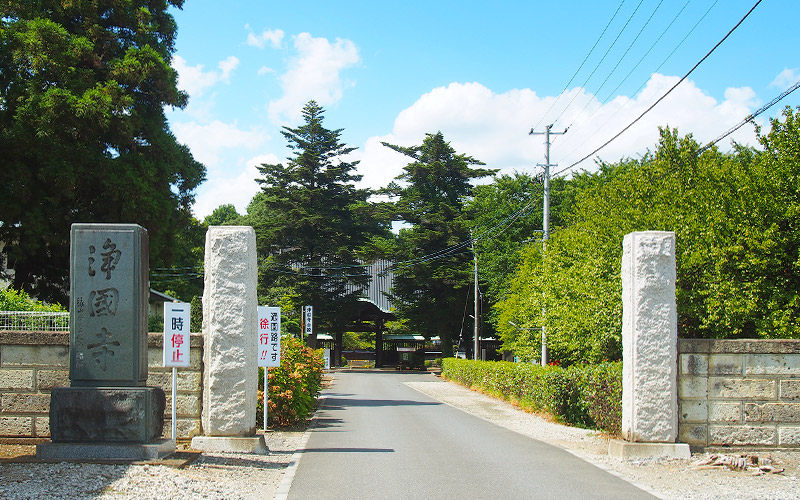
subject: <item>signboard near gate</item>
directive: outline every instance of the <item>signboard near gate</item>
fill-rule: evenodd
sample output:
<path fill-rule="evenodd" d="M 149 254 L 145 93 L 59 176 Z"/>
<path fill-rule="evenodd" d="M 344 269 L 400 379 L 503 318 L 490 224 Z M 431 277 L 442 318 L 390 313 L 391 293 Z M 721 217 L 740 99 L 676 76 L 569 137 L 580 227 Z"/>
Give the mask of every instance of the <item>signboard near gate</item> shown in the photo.
<path fill-rule="evenodd" d="M 281 349 L 280 345 L 281 337 L 280 331 L 281 317 L 281 311 L 279 307 L 274 307 L 258 306 L 258 367 L 276 367 L 280 366 L 280 355 Z"/>
<path fill-rule="evenodd" d="M 313 308 L 310 304 L 304 307 L 304 332 L 305 336 L 310 336 L 313 332 Z"/>
<path fill-rule="evenodd" d="M 164 302 L 164 328 L 163 351 L 163 365 L 166 367 L 190 367 L 190 303 L 168 302 Z"/>

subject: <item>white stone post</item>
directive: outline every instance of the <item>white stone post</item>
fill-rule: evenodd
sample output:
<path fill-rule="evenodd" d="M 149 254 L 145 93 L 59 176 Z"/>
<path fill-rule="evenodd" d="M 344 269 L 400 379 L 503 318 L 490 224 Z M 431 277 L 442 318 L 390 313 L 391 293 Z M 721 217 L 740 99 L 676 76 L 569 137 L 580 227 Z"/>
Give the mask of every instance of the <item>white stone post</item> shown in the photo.
<path fill-rule="evenodd" d="M 230 226 L 211 226 L 206 236 L 204 296 L 203 294 L 203 394 L 201 419 L 204 435 L 193 438 L 192 447 L 206 451 L 221 451 L 263 453 L 267 452 L 263 436 L 256 436 L 257 374 L 257 270 L 255 233 L 252 227 Z"/>
<path fill-rule="evenodd" d="M 675 444 L 678 430 L 677 373 L 677 315 L 675 295 L 676 265 L 674 232 L 647 231 L 627 234 L 623 240 L 622 277 L 623 316 L 622 321 L 623 373 L 622 432 L 625 442 L 611 441 L 610 453 L 624 458 L 663 456 L 686 458 L 690 456 L 688 445 Z"/>

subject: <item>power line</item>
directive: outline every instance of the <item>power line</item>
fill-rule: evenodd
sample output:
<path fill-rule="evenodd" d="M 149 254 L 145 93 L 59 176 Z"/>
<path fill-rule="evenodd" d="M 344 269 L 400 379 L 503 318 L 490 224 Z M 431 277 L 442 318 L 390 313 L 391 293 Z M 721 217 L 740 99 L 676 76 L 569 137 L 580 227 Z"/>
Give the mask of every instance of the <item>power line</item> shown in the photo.
<path fill-rule="evenodd" d="M 721 135 L 698 150 L 698 155 L 705 151 L 726 137 L 732 134 L 747 123 L 752 121 L 755 118 L 770 108 L 790 94 L 800 88 L 800 80 L 798 82 L 777 96 L 768 103 L 749 115 L 739 123 Z"/>
<path fill-rule="evenodd" d="M 628 130 L 643 117 L 662 101 L 679 85 L 689 77 L 700 64 L 704 62 L 744 21 L 755 9 L 763 0 L 758 0 L 753 6 L 728 33 L 673 86 L 657 100 L 629 124 L 602 145 L 593 151 L 564 169 L 553 175 L 556 176 L 571 169 L 575 166 L 592 156 L 610 144 Z"/>
<path fill-rule="evenodd" d="M 651 73 L 657 73 L 693 33 L 716 5 L 719 0 L 715 0 L 673 49 Z M 658 42 L 666 33 L 672 25 L 692 0 L 688 0 L 684 6 L 673 19 L 669 26 L 665 29 L 656 41 L 614 90 L 611 91 L 602 104 L 606 104 L 617 90 L 628 78 L 644 59 L 652 50 Z M 624 109 L 631 103 L 630 99 L 621 106 L 599 127 L 587 138 L 583 140 L 579 146 L 573 149 L 580 149 L 596 135 L 602 130 L 604 130 L 606 125 Z M 641 92 L 650 80 L 649 75 L 632 94 L 634 96 Z M 596 115 L 600 108 L 598 108 L 592 116 Z M 562 148 L 555 148 L 558 151 Z"/>
<path fill-rule="evenodd" d="M 556 103 L 560 100 L 562 95 L 568 90 L 569 86 L 580 71 L 599 43 L 602 38 L 603 38 L 609 27 L 614 20 L 624 4 L 626 0 L 622 0 L 611 18 L 608 22 L 596 41 L 572 76 L 557 97 L 553 101 L 548 109 L 540 118 L 538 122 L 534 125 L 533 129 L 537 128 L 554 107 Z"/>
<path fill-rule="evenodd" d="M 649 24 L 663 3 L 664 0 L 660 0 L 640 30 L 628 46 L 625 51 L 605 78 L 601 84 L 593 94 L 597 95 L 620 65 Z M 592 100 L 588 100 L 583 108 L 570 123 L 567 128 L 568 128 L 585 112 Z"/>
<path fill-rule="evenodd" d="M 606 51 L 600 60 L 581 86 L 581 88 L 585 89 L 588 82 L 598 69 L 615 45 L 641 6 L 644 0 L 640 0 L 640 1 L 612 43 Z M 578 93 L 576 91 L 568 104 L 556 118 L 553 122 L 557 122 L 564 113 L 572 104 L 577 97 Z"/>

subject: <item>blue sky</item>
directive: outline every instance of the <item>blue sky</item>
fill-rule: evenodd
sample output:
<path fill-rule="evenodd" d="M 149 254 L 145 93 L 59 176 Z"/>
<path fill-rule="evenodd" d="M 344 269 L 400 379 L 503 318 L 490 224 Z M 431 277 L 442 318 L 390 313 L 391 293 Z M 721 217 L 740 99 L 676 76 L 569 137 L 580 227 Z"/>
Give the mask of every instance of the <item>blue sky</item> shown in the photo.
<path fill-rule="evenodd" d="M 194 215 L 203 218 L 222 203 L 233 203 L 242 214 L 256 190 L 257 164 L 284 162 L 289 152 L 280 127 L 299 125 L 302 106 L 313 98 L 326 109 L 325 126 L 343 130 L 342 141 L 355 148 L 364 185 L 380 188 L 401 172 L 407 158 L 380 145 L 380 140 L 407 146 L 421 143 L 426 132 L 441 131 L 455 149 L 511 174 L 514 170 L 536 173 L 544 159 L 543 138 L 527 132 L 554 122 L 554 130 L 570 129 L 552 143 L 551 160 L 562 168 L 578 160 L 625 127 L 693 67 L 753 6 L 757 0 L 610 0 L 558 2 L 467 1 L 447 2 L 408 0 L 404 2 L 346 1 L 277 2 L 230 0 L 222 4 L 211 0 L 186 0 L 183 9 L 173 11 L 179 28 L 173 65 L 179 72 L 179 86 L 190 94 L 189 106 L 166 113 L 174 133 L 208 169 L 208 180 L 198 189 Z M 677 127 L 682 134 L 692 133 L 700 142 L 712 140 L 800 79 L 796 22 L 800 17 L 800 3 L 793 0 L 763 0 L 742 25 L 662 103 L 596 156 L 608 161 L 637 156 L 656 145 L 659 126 Z M 763 125 L 786 105 L 800 105 L 800 90 L 757 119 Z M 754 127 L 747 125 L 731 137 L 755 146 Z M 591 158 L 575 169 L 594 169 Z M 729 149 L 730 138 L 720 144 Z"/>

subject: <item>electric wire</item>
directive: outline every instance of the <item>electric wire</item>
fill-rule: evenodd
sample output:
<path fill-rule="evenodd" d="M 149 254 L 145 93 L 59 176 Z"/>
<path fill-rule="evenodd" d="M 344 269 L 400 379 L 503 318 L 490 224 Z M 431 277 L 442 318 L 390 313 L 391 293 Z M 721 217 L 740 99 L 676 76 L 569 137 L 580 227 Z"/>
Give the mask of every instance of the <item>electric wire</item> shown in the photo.
<path fill-rule="evenodd" d="M 757 0 L 753 6 L 722 39 L 685 74 L 681 79 L 629 124 L 599 147 L 579 160 L 567 167 L 552 175 L 557 176 L 573 168 L 606 147 L 628 130 L 661 102 L 684 81 L 734 32 L 747 18 L 763 0 Z"/>
<path fill-rule="evenodd" d="M 595 67 L 580 87 L 585 89 L 588 82 L 600 67 L 623 33 L 641 6 L 644 0 L 640 0 L 633 12 L 629 17 L 622 28 L 619 32 L 614 40 Z M 556 123 L 564 113 L 572 104 L 580 93 L 581 92 L 574 92 L 571 99 L 567 105 L 556 118 L 552 123 Z"/>
<path fill-rule="evenodd" d="M 747 123 L 752 121 L 799 88 L 800 88 L 800 80 L 798 82 L 774 98 L 768 103 L 746 117 L 739 123 L 721 135 L 698 150 L 698 155 L 733 133 Z M 502 226 L 498 224 L 487 230 L 480 233 L 471 240 L 468 240 L 450 248 L 463 247 L 472 243 L 481 241 L 492 236 L 498 236 L 507 229 L 520 217 L 532 211 L 535 200 L 531 199 L 524 207 L 514 212 L 503 220 L 509 223 L 496 234 L 492 234 L 492 230 Z M 569 225 L 558 229 L 562 230 L 572 225 Z M 436 258 L 430 258 L 425 261 L 436 260 Z M 470 252 L 461 252 L 464 254 Z"/>
<path fill-rule="evenodd" d="M 698 155 L 710 148 L 722 140 L 735 132 L 747 123 L 753 121 L 753 119 L 769 109 L 790 94 L 800 88 L 800 81 L 799 81 L 774 98 L 769 102 L 751 114 L 727 131 L 698 150 Z"/>
<path fill-rule="evenodd" d="M 628 54 L 634 45 L 650 23 L 655 15 L 665 0 L 660 0 L 659 2 L 637 34 L 617 61 L 615 65 L 611 70 L 597 89 L 592 95 L 597 95 L 607 83 L 610 78 L 616 71 L 619 66 Z M 567 127 L 570 128 L 575 121 L 583 114 L 591 103 L 593 99 L 588 99 L 584 106 L 573 119 Z"/>
<path fill-rule="evenodd" d="M 684 36 L 681 40 L 663 60 L 640 85 L 631 95 L 635 96 L 641 92 L 650 80 L 653 73 L 658 73 L 662 67 L 666 64 L 705 19 L 711 11 L 717 4 L 720 0 L 715 0 Z M 601 131 L 605 129 L 606 125 L 631 104 L 632 100 L 628 100 L 608 117 L 602 125 L 596 128 L 594 132 L 580 143 L 574 150 L 579 150 L 595 136 Z M 603 104 L 607 103 L 618 89 L 628 78 L 655 46 L 661 38 L 665 35 L 669 28 L 669 25 L 661 35 L 629 73 L 620 83 L 604 100 Z M 692 0 L 687 0 L 687 2 L 678 14 L 673 19 L 670 26 L 675 22 L 680 14 Z M 602 105 L 590 118 L 594 117 L 602 108 Z M 554 152 L 556 153 L 564 148 L 555 148 Z"/>
<path fill-rule="evenodd" d="M 610 91 L 603 101 L 603 104 L 607 103 L 616 92 L 630 77 L 633 73 L 642 63 L 663 38 L 672 27 L 688 6 L 692 0 L 687 0 L 681 9 L 679 10 L 666 27 L 640 58 L 637 62 L 629 71 L 626 75 L 618 84 L 615 88 Z M 655 70 L 658 71 L 663 64 L 663 63 Z M 639 92 L 637 90 L 633 95 Z M 713 3 L 716 4 L 718 0 Z M 682 45 L 683 41 L 680 42 Z M 646 84 L 647 79 L 644 84 Z"/>
<path fill-rule="evenodd" d="M 594 51 L 621 9 L 626 0 L 622 0 L 614 13 L 597 39 L 592 47 L 586 55 L 581 63 L 557 97 L 553 101 L 547 111 L 543 114 L 541 116 L 538 122 L 534 125 L 533 129 L 537 128 L 545 118 L 552 110 L 567 90 L 588 59 Z"/>
<path fill-rule="evenodd" d="M 414 259 L 410 259 L 392 264 L 381 272 L 395 270 L 401 267 L 421 263 L 426 263 L 448 257 L 454 257 L 470 253 L 470 251 L 459 251 L 470 245 L 491 237 L 496 237 L 500 235 L 513 225 L 516 220 L 528 214 L 533 210 L 536 199 L 531 196 L 527 204 L 505 217 L 496 224 L 479 232 L 476 236 L 438 251 L 430 253 Z M 800 80 L 797 83 L 748 116 L 739 123 L 706 145 L 698 151 L 698 155 L 734 132 L 770 108 L 800 87 Z M 304 273 L 293 270 L 273 268 L 274 272 L 310 277 L 367 277 L 371 275 L 365 273 L 353 274 L 320 274 Z M 691 69 L 687 76 L 727 38 L 762 1 L 759 0 L 750 10 L 707 55 Z M 300 268 L 318 271 L 329 270 L 363 268 L 370 267 L 375 264 L 360 264 L 360 265 L 320 267 L 306 267 Z M 167 274 L 153 273 L 155 277 L 167 278 L 172 277 L 200 277 L 203 273 Z M 155 268 L 160 271 L 184 269 L 196 269 L 200 266 L 191 266 L 180 268 Z M 576 165 L 574 164 L 554 175 L 560 174 Z"/>

